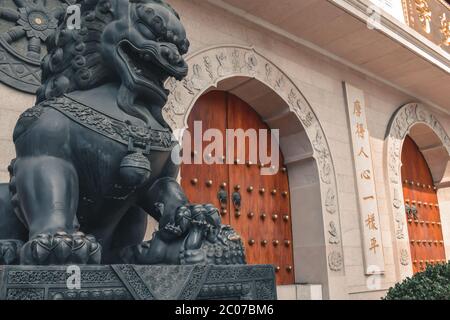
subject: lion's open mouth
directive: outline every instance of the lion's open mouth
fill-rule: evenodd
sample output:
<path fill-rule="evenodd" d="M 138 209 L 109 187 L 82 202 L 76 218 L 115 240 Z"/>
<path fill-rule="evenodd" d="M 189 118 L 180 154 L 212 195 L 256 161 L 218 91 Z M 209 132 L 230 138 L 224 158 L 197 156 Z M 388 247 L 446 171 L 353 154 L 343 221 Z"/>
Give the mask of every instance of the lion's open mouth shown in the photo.
<path fill-rule="evenodd" d="M 174 66 L 165 59 L 160 52 L 161 48 L 159 47 L 148 47 L 144 49 L 139 49 L 130 42 L 125 40 L 120 43 L 118 51 L 120 56 L 124 61 L 135 82 L 145 86 L 160 94 L 164 98 L 168 97 L 169 91 L 164 88 L 164 82 L 171 76 L 180 79 L 185 75 L 183 69 L 180 71 L 178 66 Z"/>

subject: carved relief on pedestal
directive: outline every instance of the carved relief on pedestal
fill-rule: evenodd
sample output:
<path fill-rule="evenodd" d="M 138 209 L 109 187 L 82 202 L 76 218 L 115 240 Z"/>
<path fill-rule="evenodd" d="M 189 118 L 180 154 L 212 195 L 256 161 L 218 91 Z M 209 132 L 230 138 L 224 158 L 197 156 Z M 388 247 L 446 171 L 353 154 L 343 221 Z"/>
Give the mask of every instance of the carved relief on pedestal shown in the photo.
<path fill-rule="evenodd" d="M 212 87 L 216 87 L 219 81 L 233 77 L 246 77 L 256 79 L 275 91 L 287 104 L 291 112 L 295 114 L 304 128 L 313 146 L 315 158 L 317 162 L 320 177 L 325 231 L 332 235 L 327 252 L 329 257 L 329 266 L 332 271 L 343 271 L 343 256 L 340 238 L 340 228 L 338 202 L 335 175 L 330 150 L 323 131 L 318 120 L 310 106 L 294 83 L 275 65 L 252 48 L 241 46 L 218 46 L 203 50 L 186 58 L 190 68 L 188 77 L 182 84 L 174 82 L 167 84 L 171 91 L 167 104 L 163 111 L 164 118 L 174 131 L 185 128 L 188 116 L 198 97 Z"/>

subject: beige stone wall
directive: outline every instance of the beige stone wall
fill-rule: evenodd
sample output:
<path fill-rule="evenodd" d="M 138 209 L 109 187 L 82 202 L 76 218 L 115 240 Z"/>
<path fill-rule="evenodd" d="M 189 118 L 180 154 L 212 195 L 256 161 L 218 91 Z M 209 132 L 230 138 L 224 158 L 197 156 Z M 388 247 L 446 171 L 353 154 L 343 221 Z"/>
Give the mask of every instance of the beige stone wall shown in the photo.
<path fill-rule="evenodd" d="M 441 215 L 441 220 L 443 232 L 445 246 L 445 250 L 447 259 L 450 259 L 450 202 L 450 187 L 449 187 L 438 190 L 438 196 Z"/>
<path fill-rule="evenodd" d="M 35 97 L 34 95 L 23 93 L 10 87 L 0 83 L 0 183 L 9 181 L 9 175 L 7 171 L 7 167 L 12 159 L 15 157 L 15 151 L 12 142 L 12 135 L 16 121 L 21 113 L 28 108 L 34 105 Z"/>

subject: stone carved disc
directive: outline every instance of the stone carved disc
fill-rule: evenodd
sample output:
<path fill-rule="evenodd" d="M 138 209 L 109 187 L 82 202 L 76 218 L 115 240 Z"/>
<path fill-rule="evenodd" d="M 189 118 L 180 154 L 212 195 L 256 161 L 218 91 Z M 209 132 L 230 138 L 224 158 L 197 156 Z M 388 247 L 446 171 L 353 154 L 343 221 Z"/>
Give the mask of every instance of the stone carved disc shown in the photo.
<path fill-rule="evenodd" d="M 76 0 L 0 0 L 0 81 L 19 90 L 31 93 L 35 93 L 41 82 L 41 73 L 40 66 L 41 60 L 47 53 L 46 42 L 48 38 L 56 29 L 60 20 L 64 18 L 66 6 L 76 3 Z"/>

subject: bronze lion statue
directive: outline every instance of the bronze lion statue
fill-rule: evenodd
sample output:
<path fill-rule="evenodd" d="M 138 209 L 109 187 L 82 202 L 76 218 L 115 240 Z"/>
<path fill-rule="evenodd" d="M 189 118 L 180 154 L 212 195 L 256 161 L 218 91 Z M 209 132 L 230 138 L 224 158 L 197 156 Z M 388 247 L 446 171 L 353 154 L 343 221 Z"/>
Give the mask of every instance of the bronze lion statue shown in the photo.
<path fill-rule="evenodd" d="M 162 0 L 85 0 L 80 2 L 81 14 L 81 28 L 69 29 L 63 20 L 48 42 L 49 53 L 42 61 L 42 84 L 37 93 L 36 105 L 23 113 L 18 120 L 13 135 L 17 156 L 9 166 L 10 184 L 0 184 L 0 264 L 97 264 L 101 263 L 182 264 L 206 263 L 221 264 L 245 264 L 245 256 L 242 241 L 230 226 L 223 226 L 218 211 L 214 206 L 191 204 L 176 180 L 180 168 L 171 159 L 172 150 L 179 144 L 161 115 L 169 94 L 163 85 L 171 76 L 180 81 L 188 74 L 188 67 L 183 57 L 188 51 L 189 45 L 185 30 L 176 11 Z M 151 241 L 143 243 L 148 214 L 159 222 L 159 229 L 155 232 Z"/>

